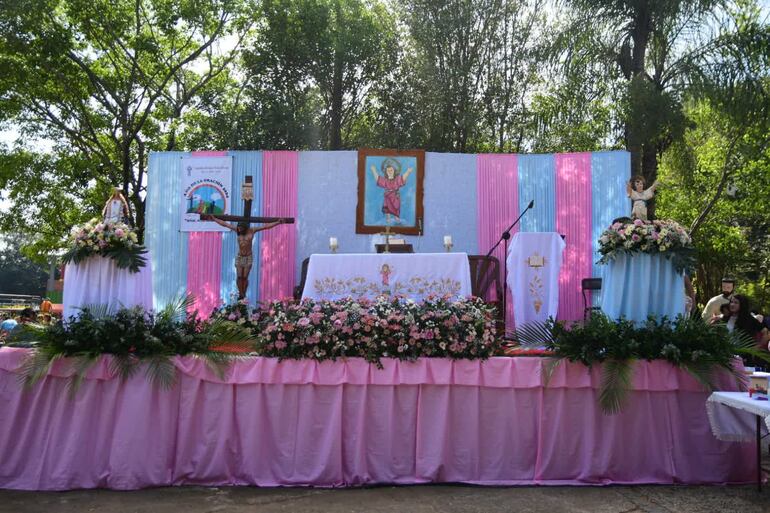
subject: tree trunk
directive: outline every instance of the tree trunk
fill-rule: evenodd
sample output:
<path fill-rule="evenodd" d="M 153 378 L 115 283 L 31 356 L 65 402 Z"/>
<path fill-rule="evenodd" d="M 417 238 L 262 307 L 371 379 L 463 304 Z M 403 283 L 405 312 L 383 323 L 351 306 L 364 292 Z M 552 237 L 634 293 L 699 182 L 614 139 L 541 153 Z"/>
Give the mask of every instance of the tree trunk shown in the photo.
<path fill-rule="evenodd" d="M 658 156 L 657 149 L 653 144 L 648 142 L 642 146 L 641 165 L 641 175 L 646 179 L 647 188 L 653 184 L 657 177 Z M 647 202 L 648 216 L 649 219 L 655 219 L 655 208 L 656 206 L 655 195 Z"/>
<path fill-rule="evenodd" d="M 329 150 L 338 150 L 342 148 L 342 140 L 341 133 L 343 102 L 343 70 L 341 41 L 337 41 L 335 50 L 333 70 L 331 98 L 330 115 L 330 127 Z M 345 22 L 342 18 L 341 8 L 339 2 L 336 3 L 336 23 L 339 28 Z"/>
<path fill-rule="evenodd" d="M 646 81 L 645 74 L 646 54 L 652 27 L 650 15 L 647 2 L 642 2 L 635 7 L 633 26 L 630 33 L 633 43 L 631 59 L 631 71 L 628 86 L 638 77 Z M 631 169 L 632 175 L 642 175 L 647 179 L 645 164 L 646 157 L 644 153 L 645 141 L 641 141 L 641 134 L 636 133 L 631 123 L 627 121 L 625 125 L 626 148 L 631 154 Z M 655 169 L 652 173 L 653 179 L 657 174 L 657 158 L 655 164 Z M 637 115 L 631 111 L 630 116 Z"/>

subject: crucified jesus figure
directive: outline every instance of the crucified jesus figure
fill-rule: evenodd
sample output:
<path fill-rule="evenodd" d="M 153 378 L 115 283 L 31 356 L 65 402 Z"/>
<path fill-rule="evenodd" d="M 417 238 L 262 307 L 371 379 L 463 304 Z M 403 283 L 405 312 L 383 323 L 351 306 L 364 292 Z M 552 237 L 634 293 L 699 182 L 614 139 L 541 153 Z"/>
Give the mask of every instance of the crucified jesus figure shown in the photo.
<path fill-rule="evenodd" d="M 253 250 L 252 246 L 254 234 L 258 232 L 272 228 L 282 223 L 280 220 L 259 226 L 250 227 L 248 223 L 237 223 L 236 225 L 228 223 L 210 214 L 201 214 L 200 219 L 212 221 L 236 233 L 239 250 L 235 261 L 236 275 L 236 282 L 239 293 L 239 299 L 245 298 L 248 285 L 248 277 L 253 264 Z"/>

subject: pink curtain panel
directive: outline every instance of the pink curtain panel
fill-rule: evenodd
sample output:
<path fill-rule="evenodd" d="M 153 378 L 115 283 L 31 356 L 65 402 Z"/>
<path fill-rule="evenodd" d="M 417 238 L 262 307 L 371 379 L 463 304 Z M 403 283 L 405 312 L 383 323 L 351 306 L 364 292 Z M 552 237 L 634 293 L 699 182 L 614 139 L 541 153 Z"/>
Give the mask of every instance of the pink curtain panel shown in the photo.
<path fill-rule="evenodd" d="M 558 318 L 562 320 L 577 320 L 583 318 L 583 303 L 581 285 L 582 278 L 592 277 L 592 242 L 591 238 L 592 212 L 591 153 L 586 153 L 555 154 L 556 172 L 556 228 L 559 233 L 566 235 L 566 246 L 559 281 L 559 303 Z"/>
<path fill-rule="evenodd" d="M 478 154 L 477 159 L 477 175 L 478 243 L 479 253 L 486 254 L 498 240 L 503 232 L 519 214 L 518 181 L 518 166 L 517 155 L 509 154 Z M 500 262 L 500 270 L 501 284 L 505 281 L 503 268 L 506 257 L 503 243 L 492 253 Z M 507 327 L 513 327 L 514 320 L 512 299 L 509 291 L 507 295 L 507 305 L 505 318 Z M 518 225 L 511 233 L 518 233 Z"/>
<path fill-rule="evenodd" d="M 295 280 L 296 224 L 284 224 L 263 232 L 260 248 L 261 261 L 260 292 L 259 297 L 260 301 L 278 300 L 292 297 Z M 298 171 L 298 153 L 291 151 L 265 151 L 263 155 L 263 215 L 270 217 L 297 217 Z"/>
<path fill-rule="evenodd" d="M 190 232 L 188 236 L 188 259 L 187 292 L 195 297 L 195 303 L 190 307 L 190 311 L 197 310 L 201 318 L 208 318 L 211 312 L 220 305 L 220 296 L 222 241 L 222 234 L 218 232 Z M 227 151 L 196 151 L 190 154 L 194 157 L 208 157 L 227 156 Z"/>

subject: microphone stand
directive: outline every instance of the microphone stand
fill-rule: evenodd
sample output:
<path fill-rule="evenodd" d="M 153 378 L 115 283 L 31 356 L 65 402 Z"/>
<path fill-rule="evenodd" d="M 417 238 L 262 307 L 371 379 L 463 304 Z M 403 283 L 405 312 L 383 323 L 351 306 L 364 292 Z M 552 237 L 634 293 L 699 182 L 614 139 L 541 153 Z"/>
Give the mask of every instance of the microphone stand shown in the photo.
<path fill-rule="evenodd" d="M 534 207 L 534 200 L 531 200 L 527 207 L 523 210 L 513 223 L 502 233 L 500 238 L 485 256 L 490 257 L 497 247 L 504 241 L 503 275 L 503 287 L 502 310 L 503 323 L 504 325 L 507 314 L 507 264 L 508 242 L 511 236 L 510 232 L 528 210 Z"/>

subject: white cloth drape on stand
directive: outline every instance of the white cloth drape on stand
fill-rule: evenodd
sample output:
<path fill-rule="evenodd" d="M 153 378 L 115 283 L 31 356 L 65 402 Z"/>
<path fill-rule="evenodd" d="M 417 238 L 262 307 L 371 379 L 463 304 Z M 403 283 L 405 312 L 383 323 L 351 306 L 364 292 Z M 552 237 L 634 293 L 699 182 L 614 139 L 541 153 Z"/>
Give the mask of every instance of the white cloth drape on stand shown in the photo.
<path fill-rule="evenodd" d="M 544 321 L 551 317 L 556 318 L 559 304 L 559 277 L 562 261 L 562 253 L 565 247 L 565 242 L 557 232 L 517 232 L 512 238 L 507 257 L 507 283 L 512 295 L 515 323 L 520 326 L 533 321 Z"/>
<path fill-rule="evenodd" d="M 129 307 L 140 305 L 149 310 L 153 308 L 152 283 L 152 276 L 149 261 L 149 255 L 146 255 L 148 264 L 136 273 L 132 273 L 127 269 L 119 269 L 113 259 L 99 256 L 93 256 L 77 264 L 68 264 L 65 269 L 63 299 L 63 316 L 65 320 L 78 314 L 81 307 L 88 305 L 94 305 L 105 304 L 112 308 L 116 309 L 122 306 Z"/>

